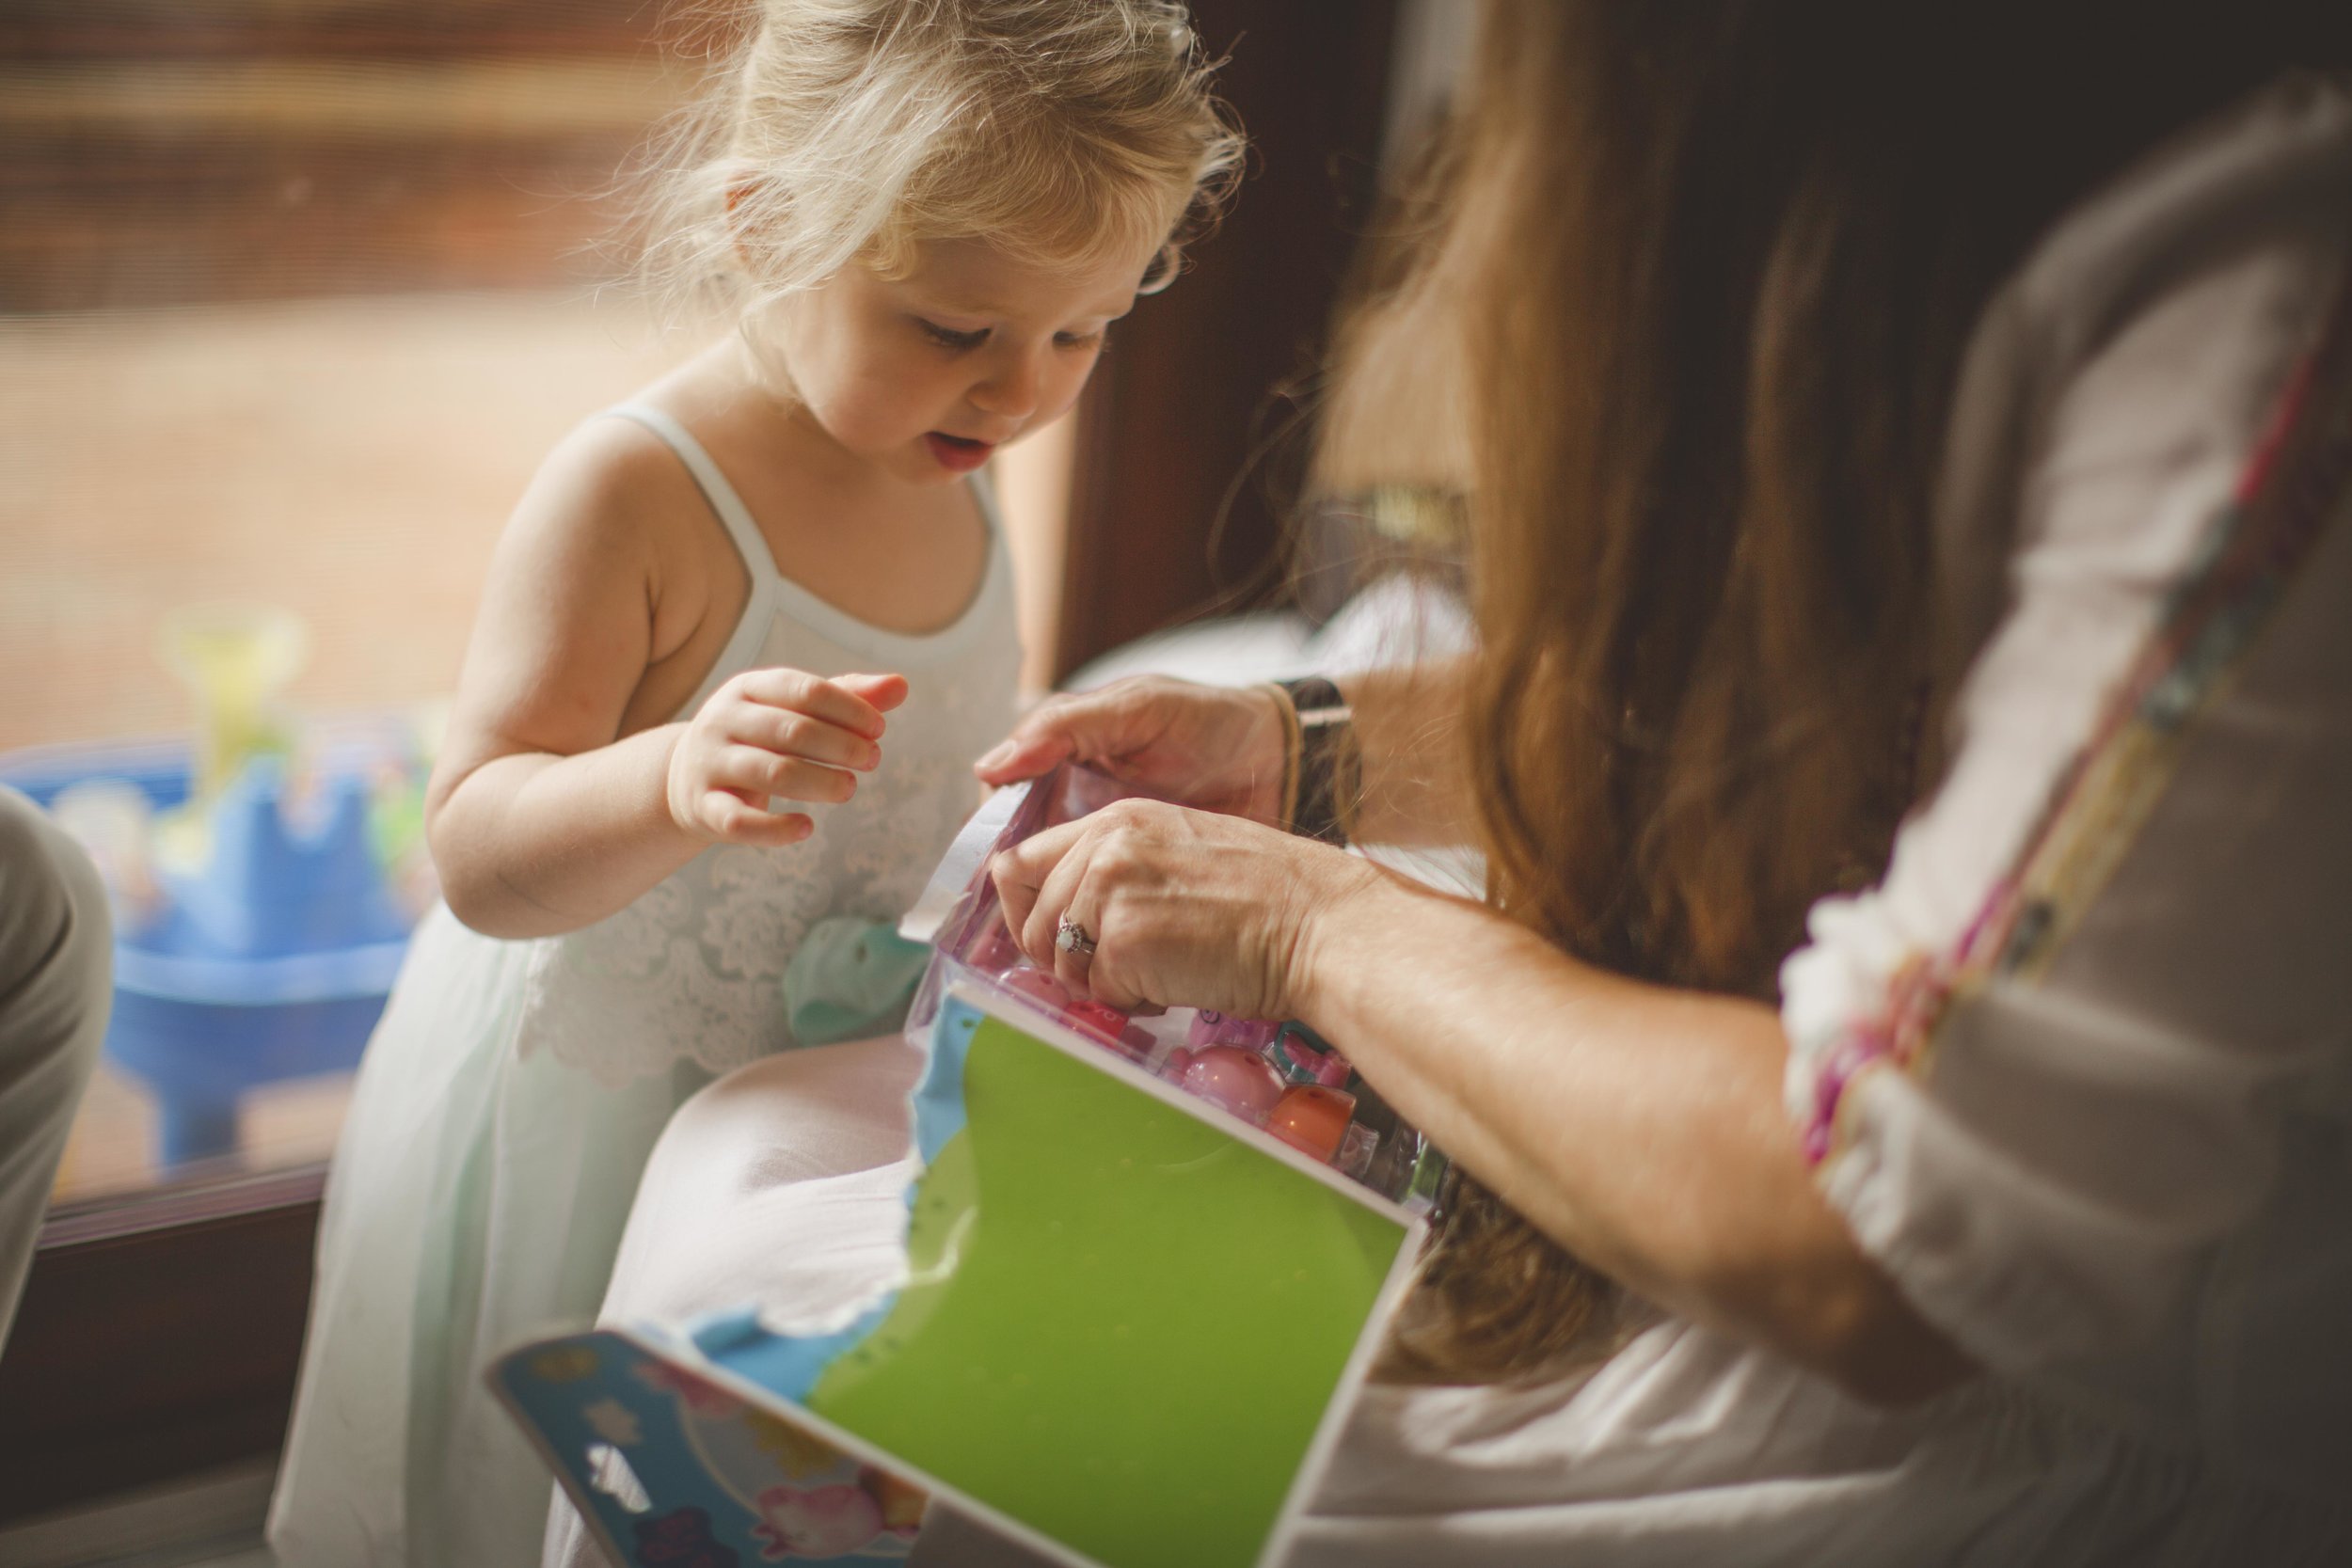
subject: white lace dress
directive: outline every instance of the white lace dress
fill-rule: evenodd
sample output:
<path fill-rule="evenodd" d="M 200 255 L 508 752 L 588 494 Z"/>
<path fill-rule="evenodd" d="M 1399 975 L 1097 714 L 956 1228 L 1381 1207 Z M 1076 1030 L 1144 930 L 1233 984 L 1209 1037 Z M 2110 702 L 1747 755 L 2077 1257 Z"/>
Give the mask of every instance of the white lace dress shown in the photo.
<path fill-rule="evenodd" d="M 992 538 L 982 584 L 962 616 L 933 636 L 897 636 L 854 620 L 784 578 L 734 490 L 690 435 L 661 412 L 634 404 L 612 412 L 646 425 L 676 451 L 739 547 L 753 583 L 739 624 L 685 714 L 735 673 L 780 664 L 829 674 L 887 669 L 906 675 L 911 695 L 891 717 L 883 765 L 845 805 L 812 807 L 814 837 L 787 850 L 714 847 L 612 917 L 562 937 L 515 942 L 483 937 L 437 908 L 423 922 L 363 1065 L 330 1176 L 301 1386 L 271 1518 L 271 1544 L 295 1568 L 417 1563 L 452 1568 L 532 1561 L 545 1520 L 548 1472 L 479 1380 L 484 1359 L 537 1328 L 596 1314 L 646 1156 L 677 1104 L 718 1073 L 797 1044 L 787 1025 L 783 976 L 798 942 L 827 916 L 897 919 L 977 800 L 968 766 L 1010 727 L 1019 659 L 1009 564 L 988 493 L 978 490 Z"/>

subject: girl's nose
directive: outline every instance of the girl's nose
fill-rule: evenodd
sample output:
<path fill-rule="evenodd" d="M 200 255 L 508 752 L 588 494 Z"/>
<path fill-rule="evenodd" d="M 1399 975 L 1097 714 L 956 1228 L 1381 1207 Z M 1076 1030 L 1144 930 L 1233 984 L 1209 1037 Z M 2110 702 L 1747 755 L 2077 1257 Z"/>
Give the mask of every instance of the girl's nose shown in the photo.
<path fill-rule="evenodd" d="M 1025 420 L 1036 412 L 1042 395 L 1043 375 L 1035 355 L 1022 352 L 991 367 L 991 374 L 974 386 L 969 394 L 970 401 L 982 411 L 1000 418 Z"/>

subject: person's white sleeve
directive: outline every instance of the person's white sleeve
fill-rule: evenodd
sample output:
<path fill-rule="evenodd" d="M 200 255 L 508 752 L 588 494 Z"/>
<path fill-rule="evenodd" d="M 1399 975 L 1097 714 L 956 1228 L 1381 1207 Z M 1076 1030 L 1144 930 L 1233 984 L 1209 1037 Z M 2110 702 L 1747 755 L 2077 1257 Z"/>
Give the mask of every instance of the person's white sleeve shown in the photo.
<path fill-rule="evenodd" d="M 1995 1374 L 2095 1385 L 2137 1405 L 2183 1406 L 2153 1386 L 2200 1360 L 2186 1342 L 2215 1331 L 2216 1257 L 2271 1202 L 2293 1145 L 2352 1104 L 2345 1043 L 2352 1014 L 2352 718 L 2345 689 L 2352 673 L 2352 527 L 2325 532 L 2275 602 L 2215 578 L 2213 549 L 2249 516 L 2237 495 L 2320 320 L 2308 258 L 2270 251 L 2213 265 L 2143 311 L 2094 357 L 2063 397 L 2024 496 L 2010 608 L 1955 701 L 1953 762 L 1939 789 L 1904 826 L 1880 887 L 1820 904 L 1783 974 L 1788 1101 L 1827 1196 L 1915 1307 Z M 2189 593 L 2219 605 L 2219 641 L 2174 646 Z M 2150 715 L 2206 700 L 2178 748 Z M 2114 698 L 2153 668 L 2165 673 L 2145 705 L 2111 715 Z M 2054 800 L 2065 800 L 2063 842 L 2041 828 Z"/>

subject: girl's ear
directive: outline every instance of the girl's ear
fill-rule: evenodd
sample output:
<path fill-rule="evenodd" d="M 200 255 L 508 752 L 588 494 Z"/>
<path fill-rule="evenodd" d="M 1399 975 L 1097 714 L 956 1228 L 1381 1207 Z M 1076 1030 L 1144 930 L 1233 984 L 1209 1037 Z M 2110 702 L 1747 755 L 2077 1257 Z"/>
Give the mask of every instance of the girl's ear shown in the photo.
<path fill-rule="evenodd" d="M 747 266 L 751 265 L 750 238 L 759 212 L 754 200 L 759 195 L 759 182 L 748 177 L 739 177 L 729 182 L 724 198 L 727 225 L 733 246 L 739 261 Z"/>

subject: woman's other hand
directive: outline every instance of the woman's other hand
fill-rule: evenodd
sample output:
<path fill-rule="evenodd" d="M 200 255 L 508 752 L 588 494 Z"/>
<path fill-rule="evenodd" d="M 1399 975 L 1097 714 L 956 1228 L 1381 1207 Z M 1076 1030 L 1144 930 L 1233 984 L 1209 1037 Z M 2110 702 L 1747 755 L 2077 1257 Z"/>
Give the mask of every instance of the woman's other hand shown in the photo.
<path fill-rule="evenodd" d="M 855 774 L 879 767 L 885 712 L 904 702 L 908 684 L 898 674 L 851 674 L 827 679 L 786 667 L 746 671 L 717 689 L 678 736 L 668 768 L 666 797 L 673 822 L 688 836 L 706 841 L 776 847 L 797 843 L 813 832 L 813 819 L 805 813 L 771 813 L 771 798 L 822 803 L 846 802 L 856 791 Z"/>
<path fill-rule="evenodd" d="M 1057 696 L 1041 703 L 1017 724 L 1008 738 L 974 764 L 976 776 L 996 787 L 1040 776 L 1065 760 L 1073 760 L 1163 799 L 1197 808 L 1279 826 L 1289 732 L 1279 693 L 1265 687 L 1235 689 L 1206 686 L 1162 676 L 1128 678 L 1093 692 Z"/>
<path fill-rule="evenodd" d="M 1025 954 L 1073 990 L 1128 1011 L 1149 1006 L 1195 1006 L 1256 1019 L 1295 1016 L 1296 986 L 1310 965 L 1321 916 L 1387 879 L 1361 860 L 1263 825 L 1151 800 L 1129 800 L 1038 834 L 994 857 L 990 868 L 1010 928 Z M 1056 930 L 1066 915 L 1096 942 L 1090 958 L 1057 949 Z"/>

